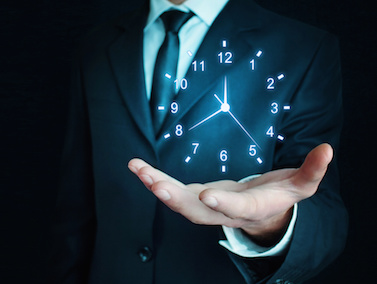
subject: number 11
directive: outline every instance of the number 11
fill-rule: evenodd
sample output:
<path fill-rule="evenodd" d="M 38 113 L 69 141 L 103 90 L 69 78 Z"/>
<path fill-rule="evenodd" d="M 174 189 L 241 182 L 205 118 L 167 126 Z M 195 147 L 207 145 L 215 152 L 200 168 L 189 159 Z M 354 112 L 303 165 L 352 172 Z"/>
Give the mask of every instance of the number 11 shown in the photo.
<path fill-rule="evenodd" d="M 201 62 L 198 64 L 196 60 L 195 61 L 194 60 L 192 64 L 193 66 L 193 71 L 204 71 L 205 69 L 205 63 L 203 59 L 203 61 L 199 61 Z M 199 64 L 200 66 L 198 66 Z M 198 68 L 199 67 L 201 68 Z"/>

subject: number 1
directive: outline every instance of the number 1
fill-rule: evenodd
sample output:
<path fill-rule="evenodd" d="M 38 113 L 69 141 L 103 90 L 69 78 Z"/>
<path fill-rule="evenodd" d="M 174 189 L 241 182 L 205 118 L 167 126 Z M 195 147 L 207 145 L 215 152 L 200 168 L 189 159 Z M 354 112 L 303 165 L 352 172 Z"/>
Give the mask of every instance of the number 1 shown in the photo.
<path fill-rule="evenodd" d="M 251 70 L 255 70 L 255 61 L 253 58 L 250 62 L 251 66 Z"/>

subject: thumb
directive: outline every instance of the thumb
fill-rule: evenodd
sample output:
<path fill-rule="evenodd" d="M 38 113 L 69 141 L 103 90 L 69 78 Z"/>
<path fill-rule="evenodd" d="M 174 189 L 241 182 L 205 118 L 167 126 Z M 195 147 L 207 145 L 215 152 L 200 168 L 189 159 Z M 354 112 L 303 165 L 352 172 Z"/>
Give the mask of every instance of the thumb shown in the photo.
<path fill-rule="evenodd" d="M 312 150 L 307 156 L 304 162 L 293 177 L 292 181 L 296 188 L 300 189 L 300 193 L 307 197 L 313 195 L 316 191 L 319 184 L 323 178 L 327 170 L 328 166 L 331 161 L 333 157 L 333 150 L 331 146 L 327 143 L 323 143 Z"/>

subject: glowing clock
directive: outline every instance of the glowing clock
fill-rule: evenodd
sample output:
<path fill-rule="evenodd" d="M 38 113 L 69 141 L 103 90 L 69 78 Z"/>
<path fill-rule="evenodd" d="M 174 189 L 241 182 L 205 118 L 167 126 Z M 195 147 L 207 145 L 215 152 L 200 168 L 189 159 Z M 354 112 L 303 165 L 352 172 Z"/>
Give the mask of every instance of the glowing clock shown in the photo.
<path fill-rule="evenodd" d="M 282 142 L 287 138 L 275 128 L 276 116 L 283 112 L 291 111 L 291 106 L 287 103 L 280 102 L 278 96 L 265 100 L 263 107 L 259 107 L 250 114 L 242 107 L 244 97 L 238 101 L 237 88 L 231 88 L 232 82 L 235 87 L 235 78 L 224 71 L 224 75 L 219 78 L 215 90 L 207 92 L 196 108 L 189 112 L 195 112 L 194 116 L 186 115 L 171 127 L 169 131 L 163 132 L 163 139 L 170 141 L 175 138 L 176 142 L 173 147 L 180 143 L 184 143 L 179 160 L 188 167 L 199 155 L 205 155 L 207 159 L 218 160 L 218 171 L 223 174 L 227 173 L 229 169 L 228 159 L 237 155 L 242 155 L 244 159 L 248 160 L 257 166 L 265 163 L 266 159 L 264 149 L 266 139 Z M 280 83 L 287 79 L 283 72 L 278 72 L 273 76 L 266 76 L 261 83 L 265 92 L 269 97 L 271 93 L 276 93 Z M 220 42 L 221 49 L 216 56 L 218 66 L 232 65 L 235 54 L 227 48 L 228 43 L 225 39 Z M 263 51 L 258 49 L 250 56 L 245 58 L 249 74 L 244 77 L 251 76 L 257 71 L 257 67 L 263 59 Z M 183 78 L 174 80 L 175 87 L 185 92 L 181 96 L 190 96 L 190 83 L 188 79 Z M 192 72 L 207 72 L 207 60 L 194 60 L 191 65 Z M 177 115 L 183 110 L 178 99 L 170 103 L 170 115 Z M 247 117 L 256 116 L 263 113 L 264 126 L 255 127 Z M 222 137 L 230 136 L 236 141 L 243 141 L 238 143 L 222 145 Z"/>

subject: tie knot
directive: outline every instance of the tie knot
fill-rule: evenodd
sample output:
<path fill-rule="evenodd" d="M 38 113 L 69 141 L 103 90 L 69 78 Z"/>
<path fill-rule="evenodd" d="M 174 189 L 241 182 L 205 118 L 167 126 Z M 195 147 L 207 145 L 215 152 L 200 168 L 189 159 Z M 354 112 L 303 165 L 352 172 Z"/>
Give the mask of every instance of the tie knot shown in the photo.
<path fill-rule="evenodd" d="M 187 13 L 176 10 L 171 10 L 164 13 L 160 16 L 164 24 L 166 32 L 172 32 L 177 34 L 182 26 L 193 16 L 193 12 Z"/>

